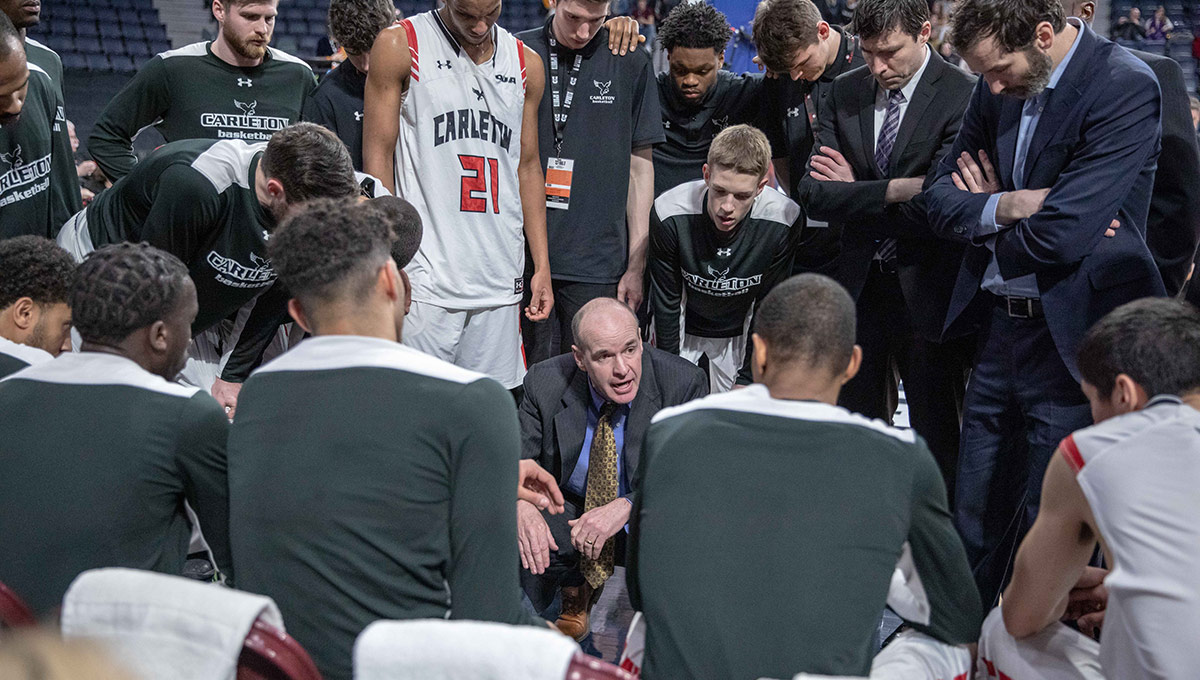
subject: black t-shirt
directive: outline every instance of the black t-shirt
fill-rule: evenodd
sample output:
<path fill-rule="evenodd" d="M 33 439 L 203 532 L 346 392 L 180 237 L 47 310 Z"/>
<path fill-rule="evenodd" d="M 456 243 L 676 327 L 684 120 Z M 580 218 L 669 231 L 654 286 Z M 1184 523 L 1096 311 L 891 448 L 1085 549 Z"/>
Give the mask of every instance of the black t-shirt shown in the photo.
<path fill-rule="evenodd" d="M 763 79 L 759 74 L 737 75 L 723 70 L 718 72 L 716 81 L 699 103 L 692 104 L 680 97 L 669 73 L 659 74 L 657 78 L 658 90 L 666 141 L 654 147 L 655 197 L 683 183 L 701 178 L 709 147 L 717 134 L 727 126 L 745 123 L 763 127 L 761 120 Z M 785 150 L 781 149 L 774 156 L 782 156 Z"/>
<path fill-rule="evenodd" d="M 840 75 L 865 64 L 858 46 L 858 39 L 843 31 L 837 57 L 817 81 L 792 80 L 785 75 L 764 81 L 764 119 L 772 122 L 764 130 L 768 137 L 775 157 L 787 156 L 790 179 L 789 195 L 796 196 L 798 183 L 804 173 L 813 147 L 815 126 L 810 125 L 808 108 L 812 107 L 812 113 L 819 116 L 831 90 L 833 81 Z"/>
<path fill-rule="evenodd" d="M 577 53 L 583 57 L 564 135 L 561 157 L 574 161 L 570 208 L 546 210 L 551 270 L 555 279 L 606 284 L 617 283 L 626 270 L 628 237 L 625 215 L 631 151 L 665 141 L 653 70 L 648 56 L 642 49 L 621 57 L 608 51 L 608 30 L 602 28 L 587 46 L 576 53 L 559 44 L 559 85 L 564 91 Z M 543 170 L 549 158 L 556 156 L 548 41 L 551 17 L 543 27 L 526 31 L 516 36 L 541 56 L 546 70 L 546 86 L 538 114 L 539 144 Z"/>
<path fill-rule="evenodd" d="M 364 95 L 366 75 L 357 69 L 350 61 L 345 61 L 323 77 L 315 92 L 306 100 L 303 112 L 303 119 L 323 126 L 334 132 L 348 148 L 355 170 L 362 172 L 362 136 L 364 109 Z"/>

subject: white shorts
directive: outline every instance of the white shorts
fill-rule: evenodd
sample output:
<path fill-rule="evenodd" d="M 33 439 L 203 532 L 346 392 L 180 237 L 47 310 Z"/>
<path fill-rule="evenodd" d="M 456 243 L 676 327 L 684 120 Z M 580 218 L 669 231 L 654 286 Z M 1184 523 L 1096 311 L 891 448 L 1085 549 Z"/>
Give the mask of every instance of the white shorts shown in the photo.
<path fill-rule="evenodd" d="M 681 336 L 680 349 L 680 356 L 700 366 L 701 356 L 707 356 L 710 393 L 714 394 L 732 390 L 745 359 L 747 335 L 727 338 L 708 338 L 689 335 L 685 333 Z"/>
<path fill-rule="evenodd" d="M 451 309 L 414 300 L 405 319 L 402 340 L 403 344 L 458 366 L 484 374 L 498 381 L 508 390 L 520 386 L 526 373 L 520 331 L 520 304 L 472 310 Z"/>
<path fill-rule="evenodd" d="M 95 249 L 87 227 L 86 208 L 75 214 L 63 225 L 56 238 L 58 245 L 67 251 L 76 261 L 81 263 L 88 253 Z"/>
<path fill-rule="evenodd" d="M 237 343 L 256 302 L 252 300 L 241 308 L 232 322 L 227 319 L 195 336 L 189 344 L 186 363 L 177 380 L 182 384 L 197 387 L 211 393 L 214 382 L 222 373 Z M 291 337 L 295 329 L 293 324 L 289 323 L 279 328 L 271 342 L 263 353 L 262 362 L 266 363 L 294 346 L 298 339 Z"/>
<path fill-rule="evenodd" d="M 1012 637 L 1005 628 L 1000 607 L 995 607 L 984 621 L 979 644 L 976 678 L 1037 678 L 1045 680 L 1104 680 L 1099 659 L 1100 643 L 1057 621 L 1035 635 L 1019 640 Z"/>

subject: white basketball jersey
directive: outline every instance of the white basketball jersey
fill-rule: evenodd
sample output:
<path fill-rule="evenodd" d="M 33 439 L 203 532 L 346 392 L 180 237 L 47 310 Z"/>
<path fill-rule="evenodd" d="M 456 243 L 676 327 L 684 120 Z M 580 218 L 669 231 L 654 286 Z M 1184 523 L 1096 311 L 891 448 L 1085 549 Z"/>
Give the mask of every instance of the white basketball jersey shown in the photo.
<path fill-rule="evenodd" d="M 523 43 L 498 26 L 493 27 L 494 58 L 479 65 L 462 49 L 435 10 L 408 18 L 402 24 L 406 32 L 412 63 L 410 84 L 401 107 L 396 155 L 397 194 L 413 204 L 423 219 L 423 236 L 419 251 L 407 268 L 415 300 L 453 309 L 475 309 L 519 303 L 524 265 L 523 219 L 518 178 L 526 78 Z"/>

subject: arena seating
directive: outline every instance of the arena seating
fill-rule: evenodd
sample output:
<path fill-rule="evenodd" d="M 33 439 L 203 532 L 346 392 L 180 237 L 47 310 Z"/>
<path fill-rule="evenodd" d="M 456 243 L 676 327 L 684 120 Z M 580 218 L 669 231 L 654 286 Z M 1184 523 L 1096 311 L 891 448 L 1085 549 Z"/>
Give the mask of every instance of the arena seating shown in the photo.
<path fill-rule="evenodd" d="M 1139 7 L 1143 23 L 1152 16 L 1159 5 L 1163 6 L 1168 17 L 1175 26 L 1170 40 L 1118 41 L 1122 45 L 1147 52 L 1166 55 L 1179 63 L 1183 71 L 1188 91 L 1195 93 L 1198 80 L 1197 71 L 1197 61 L 1193 55 L 1193 28 L 1200 19 L 1200 1 L 1196 0 L 1166 2 L 1116 0 L 1111 4 L 1110 20 L 1113 25 L 1122 17 L 1126 17 L 1132 7 Z"/>
<path fill-rule="evenodd" d="M 29 36 L 60 53 L 65 68 L 118 73 L 133 73 L 141 63 L 151 55 L 171 48 L 165 28 L 150 0 L 90 0 L 85 4 L 64 0 L 44 0 L 41 22 L 29 30 Z"/>

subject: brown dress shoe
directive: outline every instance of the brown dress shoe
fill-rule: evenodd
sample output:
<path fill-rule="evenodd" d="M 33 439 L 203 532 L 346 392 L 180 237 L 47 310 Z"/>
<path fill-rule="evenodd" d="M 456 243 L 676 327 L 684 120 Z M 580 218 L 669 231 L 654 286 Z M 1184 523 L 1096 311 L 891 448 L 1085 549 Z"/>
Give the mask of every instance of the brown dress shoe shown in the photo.
<path fill-rule="evenodd" d="M 555 625 L 561 633 L 572 638 L 577 642 L 581 642 L 590 633 L 589 616 L 591 608 L 594 603 L 593 588 L 586 582 L 579 586 L 565 586 L 561 588 L 561 596 L 562 606 L 559 618 L 555 621 Z"/>

